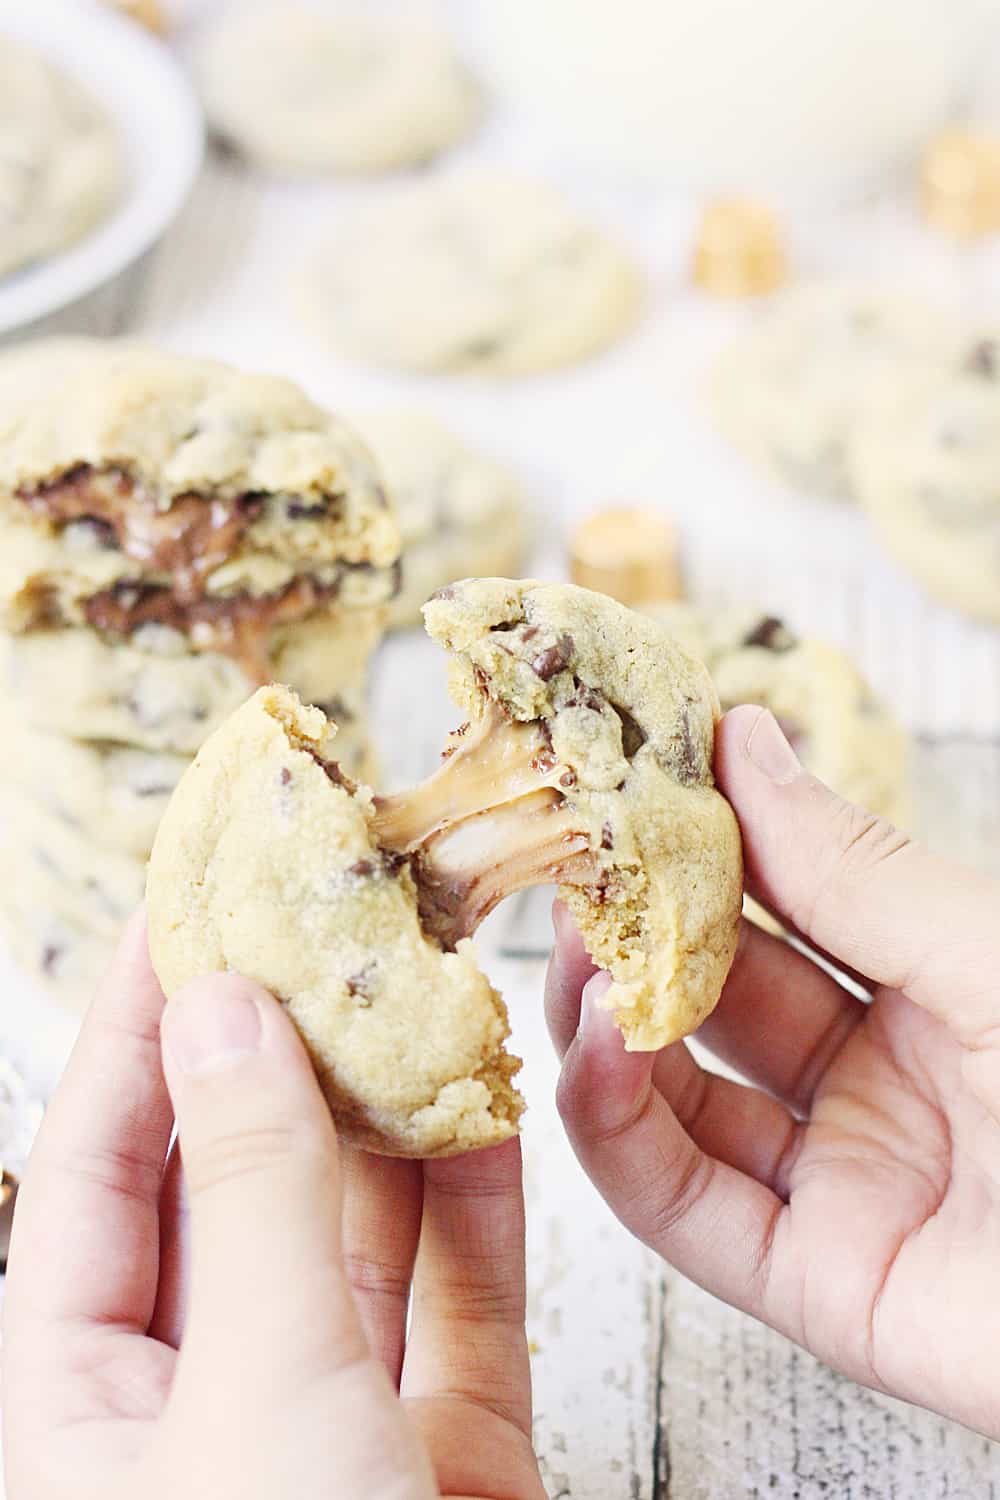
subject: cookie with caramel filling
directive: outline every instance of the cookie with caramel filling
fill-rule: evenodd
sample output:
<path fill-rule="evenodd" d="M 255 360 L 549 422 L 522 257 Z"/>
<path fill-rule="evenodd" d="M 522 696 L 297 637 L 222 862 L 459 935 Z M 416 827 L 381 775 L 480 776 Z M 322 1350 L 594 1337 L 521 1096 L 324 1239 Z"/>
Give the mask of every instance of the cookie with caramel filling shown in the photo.
<path fill-rule="evenodd" d="M 407 792 L 379 799 L 337 767 L 337 742 L 324 716 L 278 687 L 263 688 L 203 746 L 165 813 L 154 848 L 147 887 L 152 961 L 168 994 L 197 974 L 230 968 L 255 978 L 282 999 L 306 1041 L 341 1129 L 376 1150 L 405 1155 L 448 1154 L 496 1142 L 514 1133 L 523 1104 L 511 1081 L 520 1064 L 503 1050 L 509 1027 L 503 1003 L 476 965 L 470 938 L 486 914 L 509 893 L 533 884 L 557 882 L 595 959 L 613 974 L 606 1000 L 631 1048 L 659 1048 L 693 1030 L 717 1001 L 735 949 L 742 886 L 740 838 L 733 812 L 713 784 L 711 764 L 718 703 L 707 672 L 656 623 L 583 589 L 485 578 L 450 586 L 424 607 L 427 629 L 453 654 L 451 691 L 467 720 L 452 734 L 437 772 Z"/>
<path fill-rule="evenodd" d="M 389 600 L 397 585 L 398 532 L 374 460 L 356 434 L 287 381 L 130 345 L 95 349 L 91 359 L 53 357 L 51 381 L 29 380 L 22 398 L 6 392 L 0 422 L 0 627 L 10 631 L 86 624 L 121 641 L 153 621 L 184 633 L 194 648 L 232 655 L 256 682 L 274 676 L 265 645 L 274 627 L 304 620 L 323 607 L 371 609 Z"/>

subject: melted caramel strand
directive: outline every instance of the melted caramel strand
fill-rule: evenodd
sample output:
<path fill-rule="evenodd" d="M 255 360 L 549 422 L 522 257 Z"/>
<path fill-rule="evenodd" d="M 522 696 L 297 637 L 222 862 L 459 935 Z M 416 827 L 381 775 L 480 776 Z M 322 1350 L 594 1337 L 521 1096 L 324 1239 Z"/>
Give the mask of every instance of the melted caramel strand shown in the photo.
<path fill-rule="evenodd" d="M 472 816 L 441 831 L 424 844 L 411 862 L 418 890 L 418 905 L 423 929 L 450 952 L 462 938 L 472 935 L 490 912 L 507 896 L 534 885 L 552 883 L 587 884 L 595 878 L 596 867 L 587 836 L 559 795 L 551 787 L 542 789 Z"/>
<path fill-rule="evenodd" d="M 244 532 L 259 517 L 266 496 L 252 492 L 210 499 L 193 492 L 176 496 L 167 510 L 158 509 L 154 496 L 124 469 L 114 466 L 99 469 L 90 464 L 76 464 L 69 470 L 32 488 L 23 485 L 16 494 L 30 509 L 59 527 L 78 520 L 91 520 L 108 528 L 120 550 L 153 572 L 170 574 L 178 598 L 187 601 L 200 597 L 204 578 L 233 554 Z"/>
<path fill-rule="evenodd" d="M 283 589 L 262 595 L 244 592 L 226 596 L 204 596 L 185 603 L 170 588 L 142 583 L 120 583 L 91 597 L 85 604 L 86 619 L 95 629 L 114 635 L 127 636 L 144 624 L 161 624 L 189 634 L 196 649 L 221 652 L 235 659 L 252 682 L 264 684 L 273 678 L 269 644 L 271 634 L 277 626 L 297 622 L 335 595 L 337 584 L 322 584 L 305 574 L 290 581 Z"/>
<path fill-rule="evenodd" d="M 516 798 L 545 784 L 557 764 L 545 732 L 538 723 L 521 724 L 510 721 L 494 703 L 487 701 L 481 718 L 452 734 L 438 770 L 417 786 L 402 793 L 375 799 L 374 831 L 381 844 L 407 853 L 449 824 Z"/>

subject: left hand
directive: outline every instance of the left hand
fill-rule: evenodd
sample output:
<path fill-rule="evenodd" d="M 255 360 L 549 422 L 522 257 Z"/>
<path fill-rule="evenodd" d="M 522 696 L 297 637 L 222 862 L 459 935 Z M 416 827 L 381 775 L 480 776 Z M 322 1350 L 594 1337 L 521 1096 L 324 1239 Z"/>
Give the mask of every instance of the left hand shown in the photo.
<path fill-rule="evenodd" d="M 41 1130 L 17 1204 L 5 1307 L 3 1402 L 8 1500 L 272 1500 L 280 1494 L 308 1500 L 425 1500 L 437 1496 L 545 1500 L 530 1442 L 530 1380 L 524 1324 L 524 1215 L 518 1142 L 448 1161 L 394 1161 L 341 1149 L 302 1044 L 276 1000 L 233 974 L 198 980 L 167 1005 L 150 968 L 143 920 L 135 919 L 91 1011 Z M 185 1168 L 167 1151 L 175 1116 Z M 413 1324 L 406 1338 L 406 1311 L 412 1287 Z"/>

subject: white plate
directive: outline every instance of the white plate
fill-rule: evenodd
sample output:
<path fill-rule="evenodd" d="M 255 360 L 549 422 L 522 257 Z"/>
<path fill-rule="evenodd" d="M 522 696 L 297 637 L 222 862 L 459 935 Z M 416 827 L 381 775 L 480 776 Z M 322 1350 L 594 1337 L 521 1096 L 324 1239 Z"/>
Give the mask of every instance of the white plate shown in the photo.
<path fill-rule="evenodd" d="M 0 0 L 0 33 L 32 45 L 70 73 L 102 104 L 117 126 L 126 156 L 126 180 L 120 204 L 82 240 L 67 250 L 0 280 L 0 334 L 46 315 L 99 287 L 136 259 L 158 239 L 179 210 L 197 174 L 203 152 L 203 126 L 199 105 L 183 72 L 166 48 L 138 25 L 89 0 Z"/>

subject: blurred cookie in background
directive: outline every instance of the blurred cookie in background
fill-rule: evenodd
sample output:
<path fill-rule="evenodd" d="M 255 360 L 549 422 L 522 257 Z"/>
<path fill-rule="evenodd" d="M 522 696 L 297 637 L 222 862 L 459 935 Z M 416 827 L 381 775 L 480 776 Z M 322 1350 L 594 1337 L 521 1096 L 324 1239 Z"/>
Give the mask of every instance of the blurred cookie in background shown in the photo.
<path fill-rule="evenodd" d="M 840 283 L 817 283 L 792 288 L 775 299 L 754 326 L 723 352 L 712 373 L 710 399 L 716 421 L 725 436 L 783 482 L 803 492 L 839 500 L 855 498 L 851 448 L 860 417 L 884 379 L 913 360 L 946 359 L 957 338 L 953 318 L 918 299 Z"/>
<path fill-rule="evenodd" d="M 256 164 L 285 173 L 376 172 L 423 163 L 472 132 L 484 110 L 481 90 L 443 30 L 402 17 L 377 19 L 362 8 L 272 2 L 266 5 L 229 5 L 199 36 L 191 58 L 211 129 L 229 146 Z"/>
<path fill-rule="evenodd" d="M 116 204 L 124 183 L 123 150 L 110 116 L 74 79 L 29 47 L 0 36 L 0 277 L 47 258 L 80 241 Z"/>
<path fill-rule="evenodd" d="M 679 602 L 650 609 L 711 672 L 724 711 L 742 703 L 757 703 L 773 712 L 805 766 L 842 796 L 903 826 L 911 816 L 907 738 L 888 706 L 877 697 L 846 654 L 833 645 L 814 639 L 800 639 L 779 619 L 739 607 L 714 611 Z"/>
<path fill-rule="evenodd" d="M 974 617 L 1000 623 L 1000 334 L 971 339 L 951 361 L 914 365 L 886 386 L 869 412 L 857 440 L 855 463 L 859 498 L 887 549 L 938 599 Z"/>
<path fill-rule="evenodd" d="M 519 481 L 510 469 L 472 448 L 420 411 L 400 409 L 367 414 L 357 419 L 357 425 L 371 447 L 395 505 L 402 542 L 402 588 L 390 607 L 390 625 L 397 628 L 421 623 L 420 606 L 443 584 L 473 575 L 504 576 L 519 573 L 526 543 L 524 498 Z"/>
<path fill-rule="evenodd" d="M 629 255 L 582 218 L 550 185 L 482 169 L 395 187 L 360 208 L 311 257 L 294 290 L 304 323 L 342 351 L 372 365 L 420 370 L 516 375 L 571 363 L 610 344 L 633 325 L 641 303 L 641 276 Z"/>

